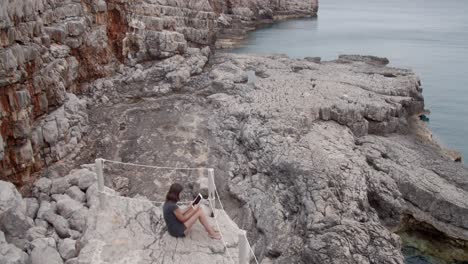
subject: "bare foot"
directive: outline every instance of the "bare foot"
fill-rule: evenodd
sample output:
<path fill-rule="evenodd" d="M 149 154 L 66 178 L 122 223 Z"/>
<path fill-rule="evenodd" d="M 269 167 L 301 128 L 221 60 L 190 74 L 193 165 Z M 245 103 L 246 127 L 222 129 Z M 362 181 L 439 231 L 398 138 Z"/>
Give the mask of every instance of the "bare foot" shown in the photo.
<path fill-rule="evenodd" d="M 213 239 L 218 240 L 222 239 L 221 238 L 221 234 L 220 236 L 219 232 L 215 232 L 213 233 L 209 233 L 208 236 Z"/>

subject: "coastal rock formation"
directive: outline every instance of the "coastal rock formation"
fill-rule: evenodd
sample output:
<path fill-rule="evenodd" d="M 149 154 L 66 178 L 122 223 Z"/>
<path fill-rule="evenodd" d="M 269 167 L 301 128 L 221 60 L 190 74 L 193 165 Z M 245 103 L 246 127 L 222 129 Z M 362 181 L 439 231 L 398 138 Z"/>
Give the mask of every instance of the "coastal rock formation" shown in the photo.
<path fill-rule="evenodd" d="M 0 145 L 1 179 L 6 179 L 20 186 L 33 180 L 28 178 L 31 174 L 67 156 L 80 144 L 82 135 L 86 133 L 86 124 L 72 119 L 56 125 L 52 123 L 50 113 L 63 106 L 70 98 L 69 93 L 77 95 L 90 92 L 82 87 L 85 83 L 123 71 L 140 63 L 175 57 L 175 60 L 190 54 L 192 48 L 204 48 L 214 45 L 219 29 L 228 27 L 241 29 L 246 26 L 239 21 L 249 21 L 250 27 L 266 13 L 277 14 L 285 13 L 298 16 L 315 15 L 317 0 L 300 0 L 283 2 L 257 1 L 234 2 L 225 0 L 161 1 L 140 0 L 136 1 L 106 0 L 47 0 L 31 1 L 16 0 L 0 2 L 0 122 L 1 126 Z M 182 69 L 165 77 L 178 85 L 191 74 L 190 69 Z M 238 19 L 221 26 L 225 13 Z M 52 138 L 41 137 L 50 133 Z M 65 134 L 57 134 L 61 128 Z M 163 92 L 168 89 L 161 87 Z"/>
<path fill-rule="evenodd" d="M 400 238 L 393 232 L 404 229 L 409 216 L 455 239 L 466 241 L 466 214 L 468 195 L 465 188 L 467 171 L 462 164 L 454 163 L 437 144 L 414 133 L 414 127 L 425 126 L 417 117 L 424 109 L 420 80 L 411 71 L 387 67 L 388 60 L 363 56 L 341 56 L 335 61 L 325 62 L 315 59 L 294 60 L 284 56 L 260 56 L 219 54 L 210 60 L 210 67 L 201 74 L 187 78 L 182 87 L 145 99 L 134 86 L 131 73 L 112 79 L 113 95 L 108 98 L 118 104 L 102 103 L 94 107 L 89 121 L 97 128 L 89 135 L 91 154 L 111 159 L 142 164 L 200 167 L 215 166 L 217 184 L 228 203 L 228 212 L 241 227 L 248 230 L 258 255 L 265 261 L 311 263 L 403 263 Z M 135 171 L 138 179 L 128 178 L 130 195 L 133 189 L 151 195 L 155 185 L 145 173 Z M 183 179 L 191 175 L 167 176 L 169 180 Z M 155 64 L 140 71 L 151 73 Z M 150 80 L 153 76 L 149 73 L 144 79 Z M 125 166 L 124 173 L 134 169 Z M 168 59 L 161 64 L 172 65 Z M 121 90 L 127 99 L 118 94 Z"/>
<path fill-rule="evenodd" d="M 0 12 L 0 145 L 1 177 L 19 185 L 35 180 L 31 175 L 45 166 L 49 167 L 32 187 L 32 197 L 23 200 L 12 184 L 0 182 L 0 250 L 2 263 L 62 263 L 86 263 L 105 240 L 92 219 L 100 212 L 91 210 L 98 200 L 95 174 L 89 166 L 67 173 L 77 164 L 90 162 L 97 157 L 126 162 L 183 167 L 215 167 L 217 185 L 231 216 L 241 228 L 247 230 L 257 256 L 266 263 L 403 263 L 400 237 L 394 233 L 409 228 L 436 231 L 464 246 L 468 240 L 468 171 L 462 164 L 453 162 L 429 135 L 420 135 L 425 126 L 416 117 L 424 111 L 421 83 L 411 71 L 387 67 L 388 60 L 370 56 L 342 55 L 336 61 L 322 62 L 318 57 L 296 60 L 280 55 L 265 56 L 213 55 L 213 45 L 224 46 L 223 38 L 243 35 L 258 24 L 287 17 L 316 15 L 316 0 L 274 1 L 238 1 L 204 0 L 182 1 L 61 0 L 21 1 L 1 1 Z M 162 198 L 169 182 L 200 178 L 198 173 L 162 173 L 160 182 L 143 170 L 107 166 L 116 173 L 105 183 L 125 195 Z M 132 218 L 141 214 L 145 222 L 161 213 L 148 205 L 141 204 L 124 216 Z M 142 242 L 136 250 L 163 251 L 153 238 L 140 240 L 133 236 L 133 242 Z M 202 182 L 184 182 L 189 192 L 197 192 Z M 145 234 L 163 236 L 160 225 Z M 214 251 L 205 244 L 203 253 L 210 254 Z M 117 222 L 115 228 L 125 233 L 125 229 Z M 110 248 L 102 257 L 109 257 L 114 249 Z M 464 260 L 451 255 L 452 260 Z"/>
<path fill-rule="evenodd" d="M 223 233 L 223 241 L 210 239 L 201 224 L 196 223 L 185 239 L 171 237 L 168 233 L 163 219 L 161 205 L 140 196 L 135 198 L 124 197 L 112 189 L 105 187 L 103 205 L 97 189 L 96 175 L 93 171 L 95 165 L 85 165 L 82 169 L 74 170 L 69 174 L 56 179 L 43 178 L 34 185 L 34 198 L 23 199 L 11 183 L 0 181 L 0 253 L 1 264 L 40 264 L 49 263 L 53 264 L 74 263 L 90 264 L 109 263 L 123 263 L 128 260 L 134 263 L 218 263 L 237 262 L 239 256 L 238 241 L 240 230 L 224 211 L 215 209 L 216 219 L 210 217 L 208 221 Z M 36 203 L 34 214 L 29 217 L 25 213 L 32 200 Z M 85 197 L 79 201 L 66 194 L 77 193 Z M 202 200 L 202 209 L 211 212 Z M 20 240 L 15 234 L 23 235 Z M 106 173 L 106 178 L 114 176 Z M 58 185 L 64 188 L 53 187 Z"/>

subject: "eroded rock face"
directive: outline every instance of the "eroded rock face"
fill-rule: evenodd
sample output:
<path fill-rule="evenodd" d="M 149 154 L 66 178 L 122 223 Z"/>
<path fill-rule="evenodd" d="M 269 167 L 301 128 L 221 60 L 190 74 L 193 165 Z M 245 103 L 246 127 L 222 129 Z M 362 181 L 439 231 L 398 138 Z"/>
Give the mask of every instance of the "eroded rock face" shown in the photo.
<path fill-rule="evenodd" d="M 0 118 L 1 126 L 0 145 L 1 179 L 6 179 L 18 185 L 31 181 L 27 178 L 34 172 L 73 153 L 80 145 L 82 136 L 87 133 L 87 118 L 74 116 L 77 112 L 60 113 L 66 103 L 73 99 L 70 94 L 80 94 L 88 91 L 83 89 L 81 84 L 99 78 L 111 75 L 125 68 L 122 64 L 132 67 L 139 63 L 190 55 L 194 47 L 201 49 L 213 45 L 220 27 L 218 18 L 224 12 L 238 20 L 221 26 L 241 29 L 268 14 L 285 12 L 296 15 L 310 15 L 316 12 L 316 0 L 299 0 L 282 3 L 271 3 L 267 1 L 236 2 L 220 0 L 132 1 L 109 0 L 61 1 L 42 0 L 36 1 L 1 1 L 0 11 L 0 90 Z M 155 74 L 168 78 L 175 88 L 180 88 L 188 77 L 193 74 L 193 69 L 183 68 L 168 74 Z M 148 89 L 147 93 L 163 93 L 172 88 L 155 86 Z M 251 23 L 244 24 L 244 20 Z"/>

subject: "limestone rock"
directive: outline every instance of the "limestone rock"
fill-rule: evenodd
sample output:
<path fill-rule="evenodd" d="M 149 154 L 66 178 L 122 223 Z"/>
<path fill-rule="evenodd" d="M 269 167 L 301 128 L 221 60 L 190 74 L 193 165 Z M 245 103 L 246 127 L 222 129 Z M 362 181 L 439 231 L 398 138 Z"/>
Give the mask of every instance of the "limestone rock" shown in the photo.
<path fill-rule="evenodd" d="M 82 232 L 85 230 L 86 226 L 86 220 L 88 216 L 88 210 L 82 207 L 81 209 L 74 211 L 68 220 L 69 222 L 70 227 L 77 231 Z"/>
<path fill-rule="evenodd" d="M 40 192 L 46 193 L 47 194 L 49 193 L 51 188 L 52 182 L 50 179 L 44 177 L 42 178 L 41 178 L 34 183 L 34 188 L 35 188 Z"/>
<path fill-rule="evenodd" d="M 80 170 L 75 170 L 73 171 L 66 177 L 69 183 L 73 185 L 77 186 L 83 191 L 87 190 L 90 186 L 96 182 L 97 182 L 97 177 L 95 173 L 87 169 L 78 169 Z"/>
<path fill-rule="evenodd" d="M 16 189 L 14 185 L 8 182 L 2 181 L 0 181 L 0 216 L 6 211 L 10 208 L 19 206 L 21 202 L 22 197 L 21 196 Z"/>
<path fill-rule="evenodd" d="M 0 263 L 5 264 L 27 264 L 28 259 L 28 255 L 20 249 L 11 244 L 5 243 L 0 242 Z"/>
<path fill-rule="evenodd" d="M 66 191 L 71 185 L 67 179 L 63 177 L 64 178 L 60 178 L 54 179 L 52 180 L 51 191 L 50 189 L 51 194 L 64 194 Z"/>
<path fill-rule="evenodd" d="M 72 239 L 67 238 L 58 242 L 58 250 L 60 254 L 60 255 L 65 261 L 69 259 L 73 258 L 77 256 L 76 245 L 76 241 Z"/>
<path fill-rule="evenodd" d="M 208 70 L 188 78 L 179 95 L 159 101 L 143 102 L 114 108 L 97 107 L 91 117 L 97 124 L 107 123 L 91 133 L 90 138 L 98 138 L 103 134 L 111 135 L 104 140 L 96 140 L 101 156 L 112 156 L 119 152 L 119 159 L 140 164 L 188 164 L 216 166 L 217 188 L 232 207 L 229 212 L 236 216 L 235 221 L 248 230 L 258 255 L 272 259 L 274 263 L 403 263 L 400 238 L 387 229 L 399 227 L 403 214 L 409 213 L 455 239 L 465 237 L 466 184 L 466 169 L 446 160 L 433 142 L 422 141 L 411 133 L 411 127 L 419 124 L 412 119 L 425 108 L 418 76 L 408 70 L 386 67 L 383 59 L 354 56 L 343 57 L 336 61 L 320 61 L 316 59 L 295 60 L 281 55 L 262 56 L 219 54 L 213 57 Z M 162 173 L 155 179 L 151 172 L 134 168 L 126 196 L 142 195 L 157 201 L 163 200 L 169 184 L 176 177 L 190 193 L 205 185 L 197 173 L 177 175 Z M 138 69 L 142 76 L 139 81 L 125 78 L 126 87 L 114 81 L 115 94 L 134 95 L 128 88 L 137 83 L 146 84 L 148 79 L 164 78 L 177 67 L 185 66 L 181 61 L 197 50 L 186 49 L 186 54 L 165 60 L 166 65 L 158 65 L 164 74 L 152 68 Z M 109 163 L 105 179 L 116 187 L 120 177 L 128 177 L 128 170 Z M 87 202 L 92 210 L 99 208 L 95 184 L 87 190 Z M 86 236 L 83 241 L 89 241 L 79 261 L 101 244 Z M 201 98 L 190 93 L 202 88 L 206 97 Z M 87 226 L 95 226 L 89 216 Z M 437 189 L 452 195 L 442 195 Z"/>
<path fill-rule="evenodd" d="M 60 215 L 58 215 L 52 212 L 53 211 L 49 211 L 44 214 L 44 219 L 52 225 L 55 229 L 60 238 L 66 238 L 70 236 L 69 229 L 69 225 L 66 219 Z"/>
<path fill-rule="evenodd" d="M 24 200 L 26 203 L 26 213 L 29 218 L 35 219 L 38 211 L 39 209 L 39 203 L 37 199 L 35 198 L 25 198 Z"/>
<path fill-rule="evenodd" d="M 62 216 L 67 219 L 71 217 L 73 213 L 83 208 L 82 204 L 79 202 L 68 197 L 68 199 L 63 199 L 57 202 L 57 212 Z"/>
<path fill-rule="evenodd" d="M 86 200 L 86 196 L 84 192 L 82 192 L 80 188 L 76 186 L 71 186 L 66 192 L 67 195 L 73 199 L 79 202 L 84 203 Z"/>
<path fill-rule="evenodd" d="M 50 237 L 45 237 L 47 238 L 37 238 L 31 242 L 31 245 L 32 249 L 39 248 L 39 249 L 47 247 L 50 247 L 55 248 L 56 246 L 56 241 L 54 238 Z"/>
<path fill-rule="evenodd" d="M 24 248 L 26 244 L 26 233 L 30 228 L 34 226 L 34 221 L 26 215 L 26 212 L 20 206 L 15 208 L 11 208 L 1 214 L 0 219 L 0 229 L 5 232 L 8 241 L 16 245 L 17 247 Z"/>
<path fill-rule="evenodd" d="M 30 258 L 31 264 L 42 264 L 46 263 L 51 264 L 63 264 L 63 261 L 56 249 L 52 247 L 48 246 L 42 248 L 40 247 L 35 247 L 31 253 Z"/>
<path fill-rule="evenodd" d="M 36 226 L 31 228 L 27 231 L 26 238 L 27 236 L 28 241 L 33 241 L 39 238 L 46 238 L 47 228 L 40 226 Z"/>
<path fill-rule="evenodd" d="M 44 201 L 41 201 L 39 209 L 37 214 L 37 218 L 40 219 L 44 219 L 44 214 L 49 211 L 55 212 L 56 208 L 56 204 L 55 202 L 51 203 L 47 201 L 43 200 Z"/>

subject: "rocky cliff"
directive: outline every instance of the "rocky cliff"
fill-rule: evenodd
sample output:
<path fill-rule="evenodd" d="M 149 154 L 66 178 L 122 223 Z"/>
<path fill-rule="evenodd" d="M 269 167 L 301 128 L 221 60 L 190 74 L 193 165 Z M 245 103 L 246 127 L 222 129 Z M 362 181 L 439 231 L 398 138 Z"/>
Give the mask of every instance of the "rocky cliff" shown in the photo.
<path fill-rule="evenodd" d="M 191 48 L 212 47 L 220 29 L 243 28 L 245 21 L 250 27 L 258 20 L 266 18 L 271 21 L 277 15 L 314 15 L 317 9 L 316 0 L 285 1 L 177 0 L 134 0 L 130 1 L 116 0 L 46 0 L 10 1 L 2 0 L 0 4 L 0 120 L 1 128 L 0 143 L 1 179 L 6 179 L 20 185 L 27 181 L 31 174 L 73 153 L 81 144 L 82 136 L 87 133 L 87 115 L 82 111 L 87 102 L 71 103 L 76 109 L 69 109 L 63 104 L 76 98 L 66 93 L 81 94 L 89 92 L 82 86 L 90 81 L 124 71 L 124 65 L 133 66 L 138 63 L 153 61 L 189 53 Z M 180 73 L 185 78 L 194 72 L 185 71 Z M 179 78 L 174 76 L 160 76 L 164 78 Z M 204 56 L 209 55 L 209 50 L 205 50 Z"/>
<path fill-rule="evenodd" d="M 317 9 L 316 1 L 181 1 L 148 0 L 120 1 L 1 1 L 0 89 L 1 115 L 0 159 L 2 163 L 1 177 L 19 185 L 35 179 L 31 175 L 45 167 L 42 179 L 35 184 L 30 212 L 13 191 L 4 196 L 11 208 L 0 211 L 0 217 L 18 225 L 1 226 L 6 238 L 0 237 L 0 245 L 21 263 L 32 257 L 35 248 L 59 248 L 65 237 L 81 241 L 81 234 L 68 222 L 67 208 L 83 198 L 82 191 L 90 189 L 79 184 L 88 176 L 64 176 L 78 163 L 89 163 L 96 157 L 144 164 L 215 167 L 217 183 L 232 217 L 248 234 L 258 257 L 265 263 L 403 263 L 400 237 L 395 234 L 408 229 L 440 234 L 459 252 L 467 252 L 468 171 L 462 164 L 453 162 L 430 137 L 418 116 L 424 109 L 421 83 L 412 71 L 387 67 L 388 60 L 374 57 L 341 56 L 335 61 L 321 62 L 319 58 L 291 59 L 284 56 L 250 56 L 213 54 L 214 45 L 223 46 L 222 38 L 244 34 L 258 23 L 289 17 L 314 15 Z M 152 194 L 155 183 L 140 172 L 121 170 L 113 184 L 122 194 L 131 196 L 137 193 Z M 35 238 L 42 238 L 45 228 L 55 239 L 42 239 L 40 244 L 32 244 Z M 450 261 L 463 261 L 466 254 L 448 254 Z M 36 224 L 38 206 L 45 209 Z M 185 175 L 167 175 L 168 182 Z M 67 259 L 55 252 L 57 263 Z M 51 199 L 64 208 L 50 207 Z M 34 233 L 28 238 L 27 231 L 33 228 Z"/>

